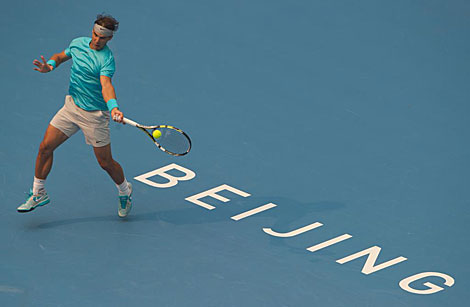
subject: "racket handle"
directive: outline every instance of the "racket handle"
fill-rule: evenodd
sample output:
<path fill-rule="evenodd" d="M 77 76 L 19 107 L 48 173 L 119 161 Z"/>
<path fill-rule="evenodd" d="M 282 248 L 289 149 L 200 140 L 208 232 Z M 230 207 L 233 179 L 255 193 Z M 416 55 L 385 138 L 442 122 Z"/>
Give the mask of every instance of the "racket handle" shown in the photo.
<path fill-rule="evenodd" d="M 138 125 L 137 123 L 129 119 L 124 117 L 123 120 L 124 123 L 127 124 L 131 125 L 132 126 L 137 127 Z"/>

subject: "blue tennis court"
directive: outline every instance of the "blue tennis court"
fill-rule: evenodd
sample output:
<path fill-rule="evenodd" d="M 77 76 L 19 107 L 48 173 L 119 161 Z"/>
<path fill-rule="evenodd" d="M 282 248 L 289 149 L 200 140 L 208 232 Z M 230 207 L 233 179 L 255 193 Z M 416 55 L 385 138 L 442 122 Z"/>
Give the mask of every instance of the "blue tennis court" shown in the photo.
<path fill-rule="evenodd" d="M 470 2 L 461 0 L 399 1 L 296 1 L 241 0 L 235 1 L 56 1 L 11 1 L 3 5 L 0 14 L 1 111 L 0 140 L 0 241 L 0 306 L 407 306 L 468 306 L 469 268 L 470 177 L 470 88 Z M 134 188 L 132 213 L 124 220 L 117 217 L 117 189 L 107 174 L 101 169 L 80 131 L 55 151 L 53 168 L 45 184 L 52 203 L 22 215 L 16 211 L 32 184 L 37 150 L 50 120 L 62 106 L 68 89 L 71 60 L 47 75 L 33 71 L 33 59 L 63 51 L 75 37 L 90 36 L 95 16 L 104 11 L 120 21 L 120 29 L 108 44 L 117 60 L 113 81 L 124 116 L 146 124 L 172 124 L 191 135 L 194 149 L 185 157 L 173 157 L 158 150 L 143 133 L 133 127 L 110 123 L 113 153 Z"/>

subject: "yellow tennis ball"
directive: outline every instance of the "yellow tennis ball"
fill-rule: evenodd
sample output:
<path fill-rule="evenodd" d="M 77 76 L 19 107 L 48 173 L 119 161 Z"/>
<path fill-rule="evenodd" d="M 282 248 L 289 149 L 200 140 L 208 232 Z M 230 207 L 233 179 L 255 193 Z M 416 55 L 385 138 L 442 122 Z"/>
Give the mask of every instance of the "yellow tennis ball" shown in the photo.
<path fill-rule="evenodd" d="M 160 138 L 162 134 L 161 131 L 157 130 L 154 130 L 152 134 L 155 139 L 156 139 Z"/>

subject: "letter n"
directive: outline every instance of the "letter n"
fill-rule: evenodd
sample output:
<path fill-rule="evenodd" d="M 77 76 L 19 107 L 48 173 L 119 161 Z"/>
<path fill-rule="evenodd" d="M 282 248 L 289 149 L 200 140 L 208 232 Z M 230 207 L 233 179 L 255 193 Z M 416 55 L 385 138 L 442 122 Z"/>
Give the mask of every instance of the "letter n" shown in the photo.
<path fill-rule="evenodd" d="M 338 263 L 343 264 L 352 260 L 368 255 L 368 257 L 363 267 L 361 272 L 367 275 L 386 268 L 404 261 L 408 259 L 401 256 L 380 264 L 378 265 L 374 265 L 377 259 L 381 250 L 380 246 L 374 246 L 370 248 L 362 251 L 361 251 L 349 256 L 343 258 L 336 261 Z"/>

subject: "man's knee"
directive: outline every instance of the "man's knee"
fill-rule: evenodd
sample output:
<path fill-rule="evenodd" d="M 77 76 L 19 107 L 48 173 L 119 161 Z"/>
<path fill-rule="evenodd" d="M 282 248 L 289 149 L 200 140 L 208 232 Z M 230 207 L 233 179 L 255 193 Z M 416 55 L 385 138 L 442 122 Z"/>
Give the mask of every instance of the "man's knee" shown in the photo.
<path fill-rule="evenodd" d="M 41 154 L 44 155 L 52 154 L 55 148 L 48 142 L 44 140 L 40 143 L 39 149 L 39 153 Z"/>
<path fill-rule="evenodd" d="M 49 125 L 47 129 L 44 137 L 39 147 L 39 154 L 43 155 L 52 154 L 55 149 L 68 139 L 68 136 L 63 133 L 63 132 L 51 125 Z"/>

